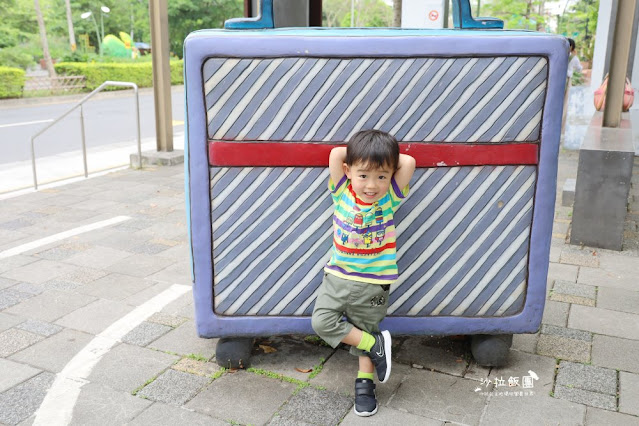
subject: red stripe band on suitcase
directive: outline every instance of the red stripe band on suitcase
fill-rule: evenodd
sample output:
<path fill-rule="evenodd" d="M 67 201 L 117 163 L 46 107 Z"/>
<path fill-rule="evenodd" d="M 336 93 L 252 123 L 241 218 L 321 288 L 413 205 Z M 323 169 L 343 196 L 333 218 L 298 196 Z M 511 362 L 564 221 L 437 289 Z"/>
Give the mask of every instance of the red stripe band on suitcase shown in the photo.
<path fill-rule="evenodd" d="M 299 167 L 327 167 L 329 155 L 332 148 L 341 145 L 310 143 L 306 143 L 264 142 L 266 143 L 209 141 L 209 162 L 210 166 L 230 167 L 245 166 L 286 167 L 290 166 Z M 401 152 L 411 155 L 416 159 L 417 167 L 442 167 L 486 165 L 538 165 L 538 144 L 529 143 L 493 144 L 462 144 L 400 143 Z"/>

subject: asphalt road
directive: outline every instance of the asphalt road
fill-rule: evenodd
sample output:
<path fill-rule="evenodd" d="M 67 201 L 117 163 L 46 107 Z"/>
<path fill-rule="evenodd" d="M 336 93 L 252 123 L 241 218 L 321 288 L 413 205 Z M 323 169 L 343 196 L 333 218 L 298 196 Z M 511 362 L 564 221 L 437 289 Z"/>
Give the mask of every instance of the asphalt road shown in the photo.
<path fill-rule="evenodd" d="M 78 101 L 79 97 L 73 96 L 68 99 L 54 98 L 40 98 L 37 103 L 26 105 L 15 103 L 0 105 L 0 164 L 30 160 L 30 142 L 33 135 L 72 108 Z M 83 105 L 87 148 L 127 141 L 136 141 L 136 117 L 133 91 L 128 90 L 117 93 L 100 94 Z M 35 149 L 37 158 L 81 149 L 81 136 L 80 113 L 78 109 L 66 117 L 35 139 Z M 155 136 L 155 116 L 152 90 L 144 89 L 140 91 L 140 115 L 141 135 L 142 139 Z M 183 131 L 184 115 L 184 86 L 174 86 L 172 90 L 172 112 L 175 132 Z"/>

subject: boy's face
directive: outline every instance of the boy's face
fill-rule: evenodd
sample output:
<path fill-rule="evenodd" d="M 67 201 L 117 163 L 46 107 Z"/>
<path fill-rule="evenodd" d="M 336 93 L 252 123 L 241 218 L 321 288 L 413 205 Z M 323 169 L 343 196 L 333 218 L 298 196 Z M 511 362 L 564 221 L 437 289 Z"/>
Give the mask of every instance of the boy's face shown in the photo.
<path fill-rule="evenodd" d="M 372 203 L 382 198 L 388 191 L 394 171 L 388 166 L 384 166 L 380 168 L 372 168 L 365 164 L 358 162 L 350 166 L 344 164 L 344 171 L 346 175 L 351 181 L 353 189 L 358 197 L 363 201 L 367 203 Z"/>

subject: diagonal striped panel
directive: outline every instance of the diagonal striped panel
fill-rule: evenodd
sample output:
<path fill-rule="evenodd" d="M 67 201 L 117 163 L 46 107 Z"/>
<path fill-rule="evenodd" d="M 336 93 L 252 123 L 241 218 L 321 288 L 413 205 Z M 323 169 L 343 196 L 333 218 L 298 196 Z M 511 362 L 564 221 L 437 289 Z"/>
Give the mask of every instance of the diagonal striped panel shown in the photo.
<path fill-rule="evenodd" d="M 397 211 L 400 280 L 392 286 L 389 315 L 430 316 L 505 316 L 518 312 L 523 306 L 527 278 L 529 237 L 532 218 L 532 203 L 536 178 L 536 166 L 481 166 L 419 169 L 414 176 L 410 195 Z M 323 267 L 330 257 L 333 206 L 327 188 L 328 171 L 324 168 L 215 168 L 211 169 L 211 181 L 215 311 L 222 315 L 311 315 L 316 291 L 321 282 Z"/>
<path fill-rule="evenodd" d="M 209 138 L 219 140 L 343 142 L 360 129 L 376 128 L 390 132 L 401 141 L 498 143 L 539 141 L 541 119 L 546 90 L 547 59 L 543 57 L 508 57 L 450 58 L 263 58 L 212 58 L 206 61 L 203 71 L 205 87 Z"/>

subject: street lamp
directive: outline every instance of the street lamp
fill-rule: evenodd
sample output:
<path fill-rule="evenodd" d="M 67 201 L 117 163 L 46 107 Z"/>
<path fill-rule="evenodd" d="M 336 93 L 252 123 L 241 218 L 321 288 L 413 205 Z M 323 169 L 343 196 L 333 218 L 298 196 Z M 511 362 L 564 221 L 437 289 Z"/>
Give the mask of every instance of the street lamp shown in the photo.
<path fill-rule="evenodd" d="M 106 12 L 107 15 L 110 11 L 110 9 L 106 6 L 101 6 L 101 12 L 100 16 L 101 20 L 102 40 L 104 40 L 105 35 L 104 30 L 103 17 Z"/>
<path fill-rule="evenodd" d="M 81 14 L 81 19 L 87 19 L 91 17 L 94 24 L 98 43 L 99 51 L 99 55 L 102 56 L 102 44 L 101 40 L 100 33 L 96 20 L 91 11 L 89 11 Z"/>

